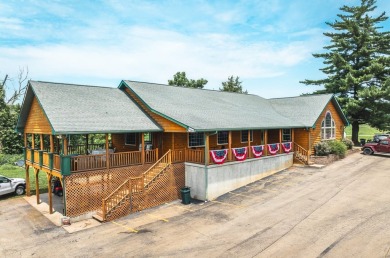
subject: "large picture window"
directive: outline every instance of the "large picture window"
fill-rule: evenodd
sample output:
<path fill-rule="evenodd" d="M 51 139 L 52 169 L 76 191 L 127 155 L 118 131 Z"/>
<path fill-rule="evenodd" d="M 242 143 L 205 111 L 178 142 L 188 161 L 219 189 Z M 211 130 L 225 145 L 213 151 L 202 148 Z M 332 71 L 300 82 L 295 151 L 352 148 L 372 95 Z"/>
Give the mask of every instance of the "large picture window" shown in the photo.
<path fill-rule="evenodd" d="M 129 133 L 125 134 L 125 145 L 136 145 L 137 134 L 135 133 Z"/>
<path fill-rule="evenodd" d="M 283 129 L 282 132 L 282 142 L 291 142 L 292 139 L 291 134 L 291 129 Z"/>
<path fill-rule="evenodd" d="M 248 142 L 248 130 L 243 130 L 245 131 L 241 131 L 241 142 L 243 143 Z M 250 141 L 253 142 L 253 132 L 254 131 L 250 130 Z"/>
<path fill-rule="evenodd" d="M 200 147 L 204 146 L 204 133 L 202 132 L 196 132 L 194 133 L 189 133 L 188 136 L 188 141 L 189 147 Z"/>
<path fill-rule="evenodd" d="M 330 139 L 335 139 L 335 123 L 330 112 L 328 111 L 326 114 L 324 119 L 321 124 L 321 139 L 325 140 Z"/>
<path fill-rule="evenodd" d="M 228 138 L 229 132 L 227 131 L 218 131 L 217 140 L 217 144 L 219 145 L 228 144 Z"/>

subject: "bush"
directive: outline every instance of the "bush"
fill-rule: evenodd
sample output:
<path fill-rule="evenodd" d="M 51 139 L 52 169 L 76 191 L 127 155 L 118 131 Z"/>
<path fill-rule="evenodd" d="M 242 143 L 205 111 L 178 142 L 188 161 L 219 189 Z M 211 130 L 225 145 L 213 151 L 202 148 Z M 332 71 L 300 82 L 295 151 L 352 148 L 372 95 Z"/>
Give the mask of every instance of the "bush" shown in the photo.
<path fill-rule="evenodd" d="M 345 138 L 341 141 L 346 145 L 347 149 L 350 149 L 348 150 L 352 149 L 353 145 L 353 144 L 352 140 Z"/>
<path fill-rule="evenodd" d="M 331 149 L 328 143 L 328 141 L 323 141 L 316 143 L 314 146 L 315 150 L 315 154 L 318 156 L 326 156 L 330 154 L 331 153 Z"/>
<path fill-rule="evenodd" d="M 20 168 L 14 165 L 8 164 L 4 164 L 0 166 L 0 170 L 9 170 L 7 171 L 16 170 Z"/>
<path fill-rule="evenodd" d="M 328 144 L 331 150 L 331 152 L 329 153 L 337 155 L 341 158 L 344 158 L 347 150 L 347 147 L 343 142 L 334 140 L 335 141 L 329 141 Z"/>
<path fill-rule="evenodd" d="M 15 162 L 19 160 L 23 160 L 24 158 L 22 154 L 0 154 L 0 166 L 6 164 L 14 165 Z"/>

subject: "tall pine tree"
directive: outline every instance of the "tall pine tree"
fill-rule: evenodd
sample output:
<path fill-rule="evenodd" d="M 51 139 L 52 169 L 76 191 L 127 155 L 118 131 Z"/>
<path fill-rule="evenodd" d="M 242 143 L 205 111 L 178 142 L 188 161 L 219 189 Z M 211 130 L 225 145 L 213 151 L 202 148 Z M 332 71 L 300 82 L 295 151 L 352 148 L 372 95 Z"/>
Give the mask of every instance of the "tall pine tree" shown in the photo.
<path fill-rule="evenodd" d="M 326 22 L 334 31 L 324 33 L 325 36 L 330 38 L 330 45 L 324 47 L 325 53 L 312 54 L 316 58 L 323 58 L 325 67 L 320 70 L 327 75 L 327 78 L 320 80 L 306 80 L 301 83 L 309 85 L 320 85 L 324 86 L 324 90 L 320 90 L 315 93 L 334 93 L 337 97 L 347 116 L 352 125 L 352 139 L 355 144 L 358 144 L 359 123 L 367 123 L 380 129 L 388 128 L 390 124 L 390 80 L 389 76 L 390 70 L 390 32 L 384 30 L 378 25 L 382 22 L 388 19 L 384 12 L 377 16 L 373 16 L 372 13 L 376 8 L 375 4 L 377 0 L 361 0 L 360 6 L 344 6 L 339 9 L 344 13 L 337 15 L 339 19 L 334 22 Z"/>

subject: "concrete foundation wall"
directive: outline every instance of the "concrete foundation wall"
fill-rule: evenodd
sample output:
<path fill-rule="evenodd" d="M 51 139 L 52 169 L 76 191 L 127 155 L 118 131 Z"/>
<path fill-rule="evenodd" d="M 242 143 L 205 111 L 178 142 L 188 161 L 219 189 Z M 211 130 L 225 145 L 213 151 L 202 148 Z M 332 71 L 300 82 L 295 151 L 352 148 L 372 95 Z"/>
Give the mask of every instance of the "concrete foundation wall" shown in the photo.
<path fill-rule="evenodd" d="M 293 153 L 283 154 L 275 156 L 270 156 L 247 160 L 240 162 L 231 162 L 220 165 L 211 165 L 206 167 L 201 165 L 190 163 L 185 163 L 185 178 L 186 186 L 191 187 L 191 197 L 200 200 L 212 200 L 228 192 L 236 189 L 270 175 L 292 166 L 293 164 Z"/>

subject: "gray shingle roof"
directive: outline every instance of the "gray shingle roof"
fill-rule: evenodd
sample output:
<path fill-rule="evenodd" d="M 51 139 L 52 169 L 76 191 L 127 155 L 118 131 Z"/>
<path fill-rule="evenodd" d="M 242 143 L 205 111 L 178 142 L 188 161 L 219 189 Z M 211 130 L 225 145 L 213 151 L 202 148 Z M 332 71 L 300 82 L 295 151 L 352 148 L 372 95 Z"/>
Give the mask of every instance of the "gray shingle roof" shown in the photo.
<path fill-rule="evenodd" d="M 118 132 L 132 132 L 155 131 L 161 131 L 161 128 L 138 107 L 127 95 L 117 88 L 100 87 L 35 81 L 29 81 L 29 86 L 24 100 L 20 117 L 17 126 L 18 131 L 22 131 L 25 125 L 33 96 L 36 96 L 51 124 L 55 134 L 60 134 Z"/>
<path fill-rule="evenodd" d="M 337 102 L 333 96 L 333 94 L 321 94 L 319 95 L 310 95 L 295 97 L 280 98 L 270 99 L 268 101 L 277 112 L 282 115 L 296 121 L 300 121 L 302 123 L 307 127 L 313 127 L 315 124 L 318 118 L 323 111 L 327 104 L 331 101 L 335 104 L 336 109 L 338 109 L 341 117 L 346 125 L 348 122 L 341 110 Z"/>
<path fill-rule="evenodd" d="M 173 121 L 177 121 L 187 127 L 190 127 L 198 131 L 225 130 L 256 129 L 288 128 L 307 127 L 313 126 L 312 119 L 314 117 L 318 118 L 326 104 L 325 102 L 315 102 L 312 106 L 319 105 L 312 109 L 313 113 L 307 119 L 300 116 L 290 115 L 295 113 L 292 109 L 285 115 L 280 109 L 275 109 L 276 101 L 271 101 L 255 95 L 247 94 L 241 94 L 209 90 L 187 88 L 140 82 L 128 81 L 121 82 L 120 88 L 128 87 L 140 98 L 155 112 L 167 117 Z M 295 110 L 306 109 L 306 107 L 298 106 L 294 106 Z M 331 95 L 322 98 L 329 100 Z"/>

